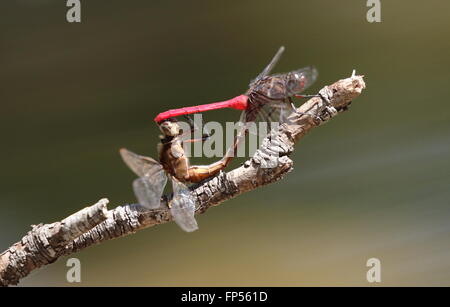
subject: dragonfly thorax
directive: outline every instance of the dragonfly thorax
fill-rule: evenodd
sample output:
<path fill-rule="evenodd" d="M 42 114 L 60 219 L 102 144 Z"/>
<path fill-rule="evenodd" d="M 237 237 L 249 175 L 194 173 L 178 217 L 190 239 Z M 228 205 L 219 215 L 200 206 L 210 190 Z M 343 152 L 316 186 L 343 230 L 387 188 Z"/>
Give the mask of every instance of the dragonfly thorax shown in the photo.
<path fill-rule="evenodd" d="M 283 100 L 286 96 L 286 91 L 285 80 L 276 75 L 274 76 L 266 77 L 255 84 L 255 86 L 249 90 L 248 94 L 257 93 L 266 97 L 273 100 Z"/>

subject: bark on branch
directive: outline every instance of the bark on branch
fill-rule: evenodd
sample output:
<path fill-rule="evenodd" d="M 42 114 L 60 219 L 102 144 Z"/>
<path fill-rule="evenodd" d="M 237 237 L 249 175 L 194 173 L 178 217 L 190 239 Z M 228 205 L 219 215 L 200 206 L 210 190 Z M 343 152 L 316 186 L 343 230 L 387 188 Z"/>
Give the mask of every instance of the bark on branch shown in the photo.
<path fill-rule="evenodd" d="M 142 229 L 171 221 L 172 217 L 166 205 L 171 196 L 166 196 L 161 208 L 149 211 L 136 204 L 120 206 L 108 211 L 106 207 L 108 200 L 103 199 L 93 206 L 84 209 L 59 222 L 48 224 L 33 225 L 28 234 L 0 255 L 0 286 L 14 285 L 34 270 L 42 266 L 55 262 L 59 257 L 69 255 L 95 244 L 108 240 L 132 234 Z M 197 200 L 197 214 L 202 214 L 208 209 L 238 195 L 279 180 L 293 168 L 293 162 L 288 156 L 293 152 L 295 144 L 310 130 L 330 120 L 335 115 L 347 110 L 352 100 L 359 96 L 365 87 L 363 76 L 353 76 L 340 80 L 329 86 L 324 87 L 320 92 L 322 97 L 315 97 L 309 100 L 289 116 L 290 123 L 279 126 L 277 131 L 272 132 L 271 137 L 264 140 L 262 145 L 253 156 L 241 166 L 227 173 L 222 173 L 208 181 L 191 187 L 191 191 Z M 275 167 L 267 168 L 268 163 L 273 162 L 274 156 L 279 157 Z"/>

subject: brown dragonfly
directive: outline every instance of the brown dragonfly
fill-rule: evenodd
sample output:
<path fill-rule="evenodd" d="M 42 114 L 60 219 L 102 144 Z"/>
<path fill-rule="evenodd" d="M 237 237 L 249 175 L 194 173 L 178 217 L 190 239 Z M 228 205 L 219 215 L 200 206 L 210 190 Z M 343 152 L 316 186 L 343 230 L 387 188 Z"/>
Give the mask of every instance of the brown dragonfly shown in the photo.
<path fill-rule="evenodd" d="M 124 148 L 120 149 L 120 153 L 124 161 L 127 165 L 139 178 L 135 179 L 133 183 L 133 189 L 139 203 L 143 206 L 149 209 L 158 209 L 161 205 L 161 200 L 164 189 L 167 183 L 167 178 L 171 178 L 173 190 L 173 197 L 169 204 L 170 211 L 174 220 L 184 231 L 191 232 L 197 230 L 198 226 L 194 216 L 196 205 L 196 200 L 190 193 L 189 189 L 186 184 L 200 182 L 217 174 L 228 165 L 232 158 L 227 155 L 217 162 L 207 165 L 191 165 L 183 147 L 184 142 L 203 141 L 206 137 L 198 140 L 194 139 L 190 139 L 186 140 L 186 135 L 191 134 L 194 127 L 191 126 L 191 131 L 183 132 L 176 120 L 170 118 L 159 123 L 159 127 L 162 133 L 161 141 L 158 145 L 159 158 L 159 162 L 151 158 L 134 153 Z"/>

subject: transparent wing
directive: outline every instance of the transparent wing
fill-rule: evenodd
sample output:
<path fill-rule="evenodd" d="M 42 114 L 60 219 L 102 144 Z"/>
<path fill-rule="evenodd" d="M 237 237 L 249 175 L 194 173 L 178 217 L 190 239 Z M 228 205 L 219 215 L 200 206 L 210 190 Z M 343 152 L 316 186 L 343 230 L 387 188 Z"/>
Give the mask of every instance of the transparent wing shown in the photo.
<path fill-rule="evenodd" d="M 133 182 L 133 189 L 138 202 L 143 206 L 150 209 L 154 209 L 160 207 L 160 201 L 167 181 L 167 177 L 160 163 L 159 163 L 151 158 L 139 155 L 125 149 L 121 149 L 120 154 L 127 165 L 140 177 Z"/>
<path fill-rule="evenodd" d="M 172 177 L 173 191 L 174 194 L 171 202 L 171 206 L 170 211 L 172 215 L 174 220 L 179 226 L 183 230 L 187 232 L 192 232 L 198 229 L 198 226 L 194 216 L 195 212 L 195 199 L 191 196 L 187 187 L 176 179 Z"/>
<path fill-rule="evenodd" d="M 250 82 L 249 87 L 251 88 L 256 83 L 260 80 L 267 76 L 271 71 L 275 65 L 276 65 L 285 49 L 284 46 L 281 46 L 278 50 L 274 57 L 273 57 L 271 61 L 265 68 L 255 79 Z"/>
<path fill-rule="evenodd" d="M 289 103 L 284 102 L 280 101 L 275 101 L 261 106 L 255 111 L 256 115 L 255 122 L 259 126 L 265 126 L 266 123 L 269 128 L 277 124 L 281 124 L 286 122 L 288 117 L 292 111 L 292 108 Z"/>
<path fill-rule="evenodd" d="M 290 104 L 284 102 L 278 101 L 272 101 L 272 102 L 262 105 L 253 111 L 255 113 L 251 116 L 254 118 L 253 124 L 260 138 L 260 139 L 266 137 L 269 132 L 273 129 L 275 129 L 280 125 L 286 122 L 289 115 L 292 110 Z"/>
<path fill-rule="evenodd" d="M 133 189 L 136 197 L 139 203 L 143 206 L 149 209 L 155 209 L 160 207 L 160 202 L 165 186 L 167 182 L 167 177 L 162 169 L 160 172 L 152 176 L 144 176 L 134 180 L 133 185 Z"/>
<path fill-rule="evenodd" d="M 282 97 L 279 99 L 268 98 L 267 96 L 257 91 L 252 91 L 249 95 L 249 105 L 245 111 L 244 118 L 245 122 L 264 122 L 268 123 L 273 122 L 283 123 L 284 111 L 289 111 L 290 104 L 289 97 Z"/>
<path fill-rule="evenodd" d="M 146 176 L 150 176 L 151 174 L 159 172 L 162 168 L 161 164 L 155 160 L 149 157 L 139 155 L 124 148 L 123 147 L 120 151 L 121 156 L 125 163 L 134 173 L 140 177 Z"/>

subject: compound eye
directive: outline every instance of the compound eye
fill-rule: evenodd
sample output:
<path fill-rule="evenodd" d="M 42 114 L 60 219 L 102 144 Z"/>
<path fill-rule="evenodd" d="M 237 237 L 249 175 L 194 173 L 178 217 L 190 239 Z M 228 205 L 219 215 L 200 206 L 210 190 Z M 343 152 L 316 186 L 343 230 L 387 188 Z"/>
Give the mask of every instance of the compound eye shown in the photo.
<path fill-rule="evenodd" d="M 299 81 L 299 84 L 300 88 L 303 89 L 305 85 L 305 76 L 302 75 L 299 79 L 298 83 Z"/>

